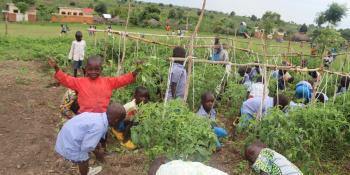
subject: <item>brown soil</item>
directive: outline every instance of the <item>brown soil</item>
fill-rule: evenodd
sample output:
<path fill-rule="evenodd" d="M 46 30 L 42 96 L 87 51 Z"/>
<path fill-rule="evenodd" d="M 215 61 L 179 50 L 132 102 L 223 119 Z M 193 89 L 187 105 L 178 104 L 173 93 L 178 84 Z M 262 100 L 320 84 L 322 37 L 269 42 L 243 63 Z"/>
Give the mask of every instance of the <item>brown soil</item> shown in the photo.
<path fill-rule="evenodd" d="M 70 163 L 60 158 L 54 151 L 54 146 L 57 132 L 56 127 L 59 121 L 58 107 L 65 89 L 62 87 L 55 88 L 46 86 L 54 81 L 48 72 L 45 63 L 31 61 L 27 62 L 21 61 L 0 61 L 0 97 L 0 139 L 1 143 L 0 150 L 0 174 L 5 175 L 19 175 L 23 174 L 28 175 L 36 174 L 40 175 L 77 174 L 76 167 Z M 119 153 L 114 152 L 106 157 L 107 162 L 101 175 L 117 174 L 120 175 L 136 175 L 145 174 L 148 165 L 148 161 L 140 151 L 131 152 L 119 151 Z M 224 148 L 220 151 L 214 154 L 209 162 L 211 166 L 215 167 L 231 174 L 243 174 L 233 170 L 242 162 L 242 158 L 232 142 L 226 142 Z M 91 163 L 95 164 L 92 158 Z"/>

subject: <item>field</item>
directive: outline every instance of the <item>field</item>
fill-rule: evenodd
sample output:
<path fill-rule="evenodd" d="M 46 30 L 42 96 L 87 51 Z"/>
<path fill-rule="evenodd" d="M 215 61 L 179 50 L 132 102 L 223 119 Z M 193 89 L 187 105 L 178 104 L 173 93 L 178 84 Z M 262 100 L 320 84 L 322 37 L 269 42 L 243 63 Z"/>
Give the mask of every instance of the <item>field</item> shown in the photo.
<path fill-rule="evenodd" d="M 0 174 L 76 174 L 76 167 L 64 161 L 54 153 L 54 145 L 57 133 L 56 126 L 59 122 L 59 114 L 58 110 L 65 88 L 61 87 L 54 88 L 49 85 L 53 83 L 53 71 L 48 68 L 46 61 L 48 57 L 54 57 L 65 71 L 70 72 L 70 68 L 67 62 L 67 55 L 76 30 L 81 30 L 88 45 L 87 55 L 99 54 L 105 57 L 105 62 L 103 74 L 109 76 L 116 75 L 117 64 L 122 51 L 122 39 L 117 35 L 110 37 L 103 33 L 97 33 L 95 46 L 95 37 L 89 37 L 87 31 L 88 25 L 76 24 L 69 24 L 70 32 L 65 36 L 59 36 L 60 28 L 59 24 L 54 23 L 32 24 L 9 24 L 8 36 L 4 35 L 4 23 L 0 23 L 0 78 L 4 81 L 0 83 L 1 102 L 0 113 L 0 138 L 3 145 L 0 149 Z M 246 96 L 246 92 L 242 85 L 238 83 L 241 79 L 234 69 L 226 89 L 221 95 L 221 100 L 216 104 L 219 114 L 219 124 L 228 129 L 230 136 L 224 140 L 224 146 L 222 150 L 214 153 L 207 150 L 199 153 L 207 164 L 231 174 L 253 174 L 244 158 L 242 153 L 245 145 L 255 138 L 259 138 L 271 147 L 282 153 L 302 169 L 305 174 L 348 174 L 350 170 L 350 141 L 349 94 L 332 99 L 340 78 L 326 73 L 322 79 L 319 91 L 325 92 L 331 100 L 327 106 L 316 103 L 307 108 L 290 112 L 288 121 L 280 111 L 273 110 L 260 125 L 253 123 L 251 128 L 239 133 L 232 123 L 239 117 L 239 108 Z M 143 70 L 135 84 L 116 91 L 113 95 L 113 100 L 124 103 L 129 102 L 134 88 L 141 84 L 150 89 L 152 101 L 159 102 L 158 109 L 151 105 L 142 107 L 144 111 L 156 112 L 162 110 L 162 98 L 157 91 L 165 92 L 169 63 L 166 59 L 171 56 L 171 49 L 163 46 L 152 44 L 127 40 L 126 45 L 126 58 L 123 67 L 124 72 L 131 71 L 135 68 L 132 64 L 137 60 L 144 60 Z M 131 175 L 146 174 L 150 159 L 155 155 L 171 153 L 163 146 L 167 143 L 159 142 L 156 149 L 141 148 L 135 151 L 128 151 L 124 149 L 110 137 L 109 144 L 109 154 L 102 174 L 126 174 Z M 207 90 L 214 91 L 224 74 L 222 66 L 206 64 L 195 64 L 191 84 L 188 105 L 170 104 L 169 109 L 174 108 L 184 110 L 183 115 L 187 117 L 198 108 L 200 94 Z M 280 65 L 283 59 L 299 65 L 302 57 L 285 58 L 281 56 L 266 58 L 238 51 L 229 50 L 231 62 L 246 63 L 257 61 L 273 64 Z M 269 86 L 271 96 L 281 93 L 293 99 L 295 82 L 309 78 L 307 74 L 290 72 L 296 79 L 284 92 L 277 92 L 276 81 L 271 80 Z M 249 48 L 257 52 L 263 53 L 262 41 L 257 39 L 248 40 L 237 37 L 236 47 Z M 350 71 L 349 63 L 346 59 L 346 55 L 341 55 L 332 65 L 330 70 L 339 71 Z M 285 48 L 269 47 L 266 54 L 271 55 L 287 52 L 288 42 L 278 43 L 271 40 L 266 43 L 271 46 L 277 45 Z M 130 27 L 127 32 L 165 34 L 165 30 L 144 28 Z M 187 44 L 187 40 L 151 37 L 145 35 L 145 38 L 173 44 Z M 291 42 L 292 51 L 310 54 L 310 48 L 306 43 L 302 48 L 300 43 Z M 210 53 L 209 49 L 199 48 L 194 50 L 194 56 L 198 58 L 207 59 Z M 310 67 L 315 68 L 321 65 L 320 58 L 310 58 L 305 56 Z M 197 40 L 197 45 L 211 45 L 213 40 Z M 149 130 L 145 137 L 152 137 L 156 131 Z M 113 30 L 123 30 L 123 26 L 113 26 Z M 209 33 L 200 33 L 200 36 L 214 36 Z M 223 39 L 222 42 L 232 45 L 232 41 Z M 169 155 L 175 158 L 179 150 L 172 150 L 176 155 Z M 98 25 L 97 29 L 104 29 L 104 25 Z M 93 160 L 91 164 L 99 164 Z M 173 133 L 163 133 L 167 136 Z M 188 157 L 194 156 L 189 153 Z M 142 131 L 142 127 L 137 128 Z"/>

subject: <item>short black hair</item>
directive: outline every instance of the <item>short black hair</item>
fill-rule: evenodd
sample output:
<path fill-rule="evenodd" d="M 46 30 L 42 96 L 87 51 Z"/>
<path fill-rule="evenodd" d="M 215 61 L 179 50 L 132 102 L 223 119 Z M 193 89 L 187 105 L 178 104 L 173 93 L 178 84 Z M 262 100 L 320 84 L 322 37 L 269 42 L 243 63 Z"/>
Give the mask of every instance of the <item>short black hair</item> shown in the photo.
<path fill-rule="evenodd" d="M 147 88 L 143 86 L 139 86 L 135 89 L 134 94 L 135 95 L 140 93 L 145 94 L 146 94 L 146 95 L 149 99 L 150 94 L 149 96 L 149 92 Z"/>
<path fill-rule="evenodd" d="M 87 60 L 87 64 L 91 63 L 92 62 L 99 62 L 102 67 L 103 61 L 103 60 L 101 56 L 97 55 L 92 55 L 94 56 L 90 56 Z"/>
<path fill-rule="evenodd" d="M 313 78 L 316 79 L 318 78 L 318 74 L 317 71 L 311 71 L 307 73 Z"/>
<path fill-rule="evenodd" d="M 178 46 L 174 48 L 173 51 L 173 57 L 184 58 L 186 57 L 186 50 L 182 47 Z"/>
<path fill-rule="evenodd" d="M 342 76 L 341 79 L 340 83 L 341 87 L 346 87 L 347 90 L 349 88 L 350 78 L 349 76 Z"/>
<path fill-rule="evenodd" d="M 325 103 L 325 97 L 323 93 L 321 93 L 317 92 L 315 95 L 315 100 L 316 98 L 318 102 Z"/>
<path fill-rule="evenodd" d="M 201 101 L 204 102 L 209 96 L 213 96 L 214 98 L 214 94 L 212 92 L 208 91 L 207 91 L 203 93 L 202 93 L 201 97 Z"/>
<path fill-rule="evenodd" d="M 238 72 L 240 75 L 240 76 L 244 76 L 245 73 L 250 73 L 251 72 L 251 68 L 246 66 L 242 66 L 244 67 L 239 67 Z"/>
<path fill-rule="evenodd" d="M 81 31 L 77 31 L 75 35 L 75 37 L 77 41 L 81 41 L 83 36 Z"/>
<path fill-rule="evenodd" d="M 274 106 L 278 106 L 281 110 L 284 109 L 288 104 L 289 106 L 289 101 L 288 97 L 285 96 L 281 94 L 279 95 L 277 95 L 273 98 Z"/>

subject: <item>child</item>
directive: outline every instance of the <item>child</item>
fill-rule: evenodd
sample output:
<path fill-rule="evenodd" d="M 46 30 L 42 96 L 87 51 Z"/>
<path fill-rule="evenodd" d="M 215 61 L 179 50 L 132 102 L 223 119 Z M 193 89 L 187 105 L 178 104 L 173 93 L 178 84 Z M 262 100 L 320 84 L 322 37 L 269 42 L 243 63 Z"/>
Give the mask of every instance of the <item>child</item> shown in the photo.
<path fill-rule="evenodd" d="M 330 65 L 333 61 L 333 57 L 331 52 L 329 51 L 326 57 L 324 57 L 324 65 L 325 67 L 329 67 Z"/>
<path fill-rule="evenodd" d="M 346 76 L 342 76 L 340 82 L 340 84 L 337 91 L 337 95 L 344 93 L 349 89 L 350 77 Z"/>
<path fill-rule="evenodd" d="M 249 89 L 251 87 L 252 81 L 250 78 L 249 73 L 250 75 L 251 69 L 250 67 L 240 67 L 238 71 L 239 75 L 242 77 L 244 77 L 242 81 L 241 80 L 241 84 L 242 84 L 247 88 L 245 89 Z"/>
<path fill-rule="evenodd" d="M 56 152 L 66 159 L 78 164 L 80 173 L 82 175 L 92 174 L 96 174 L 101 171 L 101 167 L 93 168 L 89 168 L 88 159 L 89 161 L 89 152 L 94 152 L 98 161 L 105 162 L 103 155 L 100 151 L 98 145 L 99 141 L 106 133 L 108 129 L 108 126 L 115 126 L 117 123 L 125 118 L 126 112 L 123 106 L 119 104 L 114 103 L 109 106 L 107 112 L 103 113 L 88 113 L 90 112 L 83 113 L 73 118 L 65 123 L 58 135 L 55 148 Z"/>
<path fill-rule="evenodd" d="M 62 36 L 62 34 L 67 34 L 67 30 L 66 25 L 65 27 L 62 23 L 61 25 L 61 29 L 60 36 Z"/>
<path fill-rule="evenodd" d="M 320 92 L 318 92 L 315 94 L 315 98 L 318 102 L 325 103 L 329 100 L 328 96 L 324 93 Z"/>
<path fill-rule="evenodd" d="M 248 90 L 249 94 L 248 98 L 261 97 L 263 96 L 265 86 L 264 88 L 264 81 L 262 77 L 261 76 L 257 78 L 256 83 L 253 83 L 251 86 Z M 265 94 L 265 96 L 268 96 L 269 91 L 267 87 L 266 89 Z"/>
<path fill-rule="evenodd" d="M 257 173 L 261 174 L 276 175 L 302 175 L 303 173 L 292 163 L 286 158 L 282 155 L 268 148 L 264 144 L 259 141 L 257 141 L 250 145 L 249 145 L 245 151 L 245 156 L 249 163 L 253 165 L 253 170 Z"/>
<path fill-rule="evenodd" d="M 144 104 L 148 103 L 150 97 L 149 92 L 145 87 L 141 86 L 140 86 L 138 87 L 137 87 L 134 93 L 134 99 L 130 102 L 124 105 L 124 107 L 127 113 L 125 120 L 118 125 L 112 128 L 112 132 L 119 141 L 122 141 L 121 145 L 125 147 L 130 150 L 132 150 L 136 148 L 136 144 L 135 146 L 130 139 L 131 133 L 131 127 L 134 125 L 133 118 L 136 115 L 138 107 L 140 104 Z"/>
<path fill-rule="evenodd" d="M 134 82 L 139 69 L 137 69 L 133 72 L 121 76 L 115 77 L 100 77 L 102 69 L 102 62 L 101 57 L 97 56 L 92 56 L 87 59 L 86 73 L 86 77 L 76 78 L 68 75 L 61 71 L 54 60 L 50 59 L 48 62 L 50 66 L 56 70 L 55 77 L 60 83 L 70 89 L 75 90 L 78 94 L 78 103 L 80 107 L 79 113 L 88 112 L 93 112 L 97 113 L 106 112 L 113 90 L 121 87 L 125 86 Z"/>
<path fill-rule="evenodd" d="M 73 60 L 74 77 L 77 77 L 77 74 L 78 68 L 79 70 L 82 65 L 82 63 L 84 59 L 86 46 L 86 42 L 83 40 L 82 39 L 82 32 L 78 31 L 77 31 L 75 35 L 76 40 L 72 42 L 72 43 L 68 58 L 69 60 Z"/>
<path fill-rule="evenodd" d="M 171 75 L 170 80 L 171 78 L 170 85 L 170 90 L 167 95 L 168 96 L 168 100 L 171 99 L 181 98 L 182 99 L 184 98 L 186 82 L 187 78 L 187 72 L 183 65 L 183 61 L 175 61 L 172 68 Z M 180 47 L 175 47 L 173 50 L 173 57 L 184 58 L 186 57 L 186 52 L 184 48 Z"/>
<path fill-rule="evenodd" d="M 174 160 L 169 162 L 165 157 L 157 157 L 152 163 L 148 172 L 148 175 L 229 175 L 219 170 L 203 164 L 199 162 L 194 162 L 178 160 Z"/>
<path fill-rule="evenodd" d="M 307 103 L 311 100 L 313 89 L 313 81 L 300 81 L 300 82 L 296 84 L 296 97 L 299 99 L 303 98 L 305 99 L 305 103 Z"/>
<path fill-rule="evenodd" d="M 282 110 L 289 104 L 289 100 L 286 96 L 282 95 L 277 96 L 273 97 L 268 97 L 270 96 L 265 97 L 265 100 L 262 104 L 263 98 L 264 97 L 257 97 L 251 98 L 245 101 L 242 106 L 241 108 L 241 112 L 240 127 L 245 127 L 247 126 L 249 121 L 255 118 L 254 115 L 256 115 L 262 110 L 260 115 L 265 115 L 265 114 L 269 108 L 271 108 L 275 106 L 277 106 Z"/>
<path fill-rule="evenodd" d="M 221 138 L 225 137 L 228 135 L 226 130 L 223 128 L 217 127 L 216 120 L 216 112 L 213 105 L 214 105 L 214 95 L 210 92 L 206 92 L 202 94 L 201 99 L 201 106 L 197 113 L 197 115 L 211 120 L 212 124 L 212 128 L 214 129 L 214 132 L 218 138 L 218 139 Z M 217 144 L 217 148 L 221 148 L 221 144 L 218 140 Z"/>
<path fill-rule="evenodd" d="M 59 124 L 57 126 L 58 130 L 62 128 L 63 124 L 68 120 L 72 118 L 73 118 L 73 116 L 77 115 L 79 110 L 79 106 L 77 100 L 77 95 L 75 91 L 70 89 L 69 89 L 65 92 L 62 103 L 60 106 L 61 120 Z"/>

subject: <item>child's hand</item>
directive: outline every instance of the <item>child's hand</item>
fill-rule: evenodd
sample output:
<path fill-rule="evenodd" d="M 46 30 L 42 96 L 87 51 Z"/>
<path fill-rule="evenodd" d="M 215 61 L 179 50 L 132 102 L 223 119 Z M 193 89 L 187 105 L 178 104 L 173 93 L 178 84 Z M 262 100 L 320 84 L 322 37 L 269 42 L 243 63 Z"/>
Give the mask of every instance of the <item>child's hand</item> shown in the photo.
<path fill-rule="evenodd" d="M 55 60 L 53 58 L 49 58 L 48 61 L 49 66 L 53 68 L 55 68 L 56 71 L 59 69 L 57 64 Z"/>
<path fill-rule="evenodd" d="M 137 75 L 141 70 L 140 65 L 141 65 L 145 62 L 141 60 L 139 60 L 135 62 L 136 67 L 135 71 L 132 72 L 134 76 L 138 76 Z"/>

